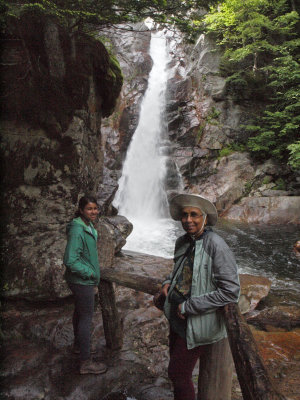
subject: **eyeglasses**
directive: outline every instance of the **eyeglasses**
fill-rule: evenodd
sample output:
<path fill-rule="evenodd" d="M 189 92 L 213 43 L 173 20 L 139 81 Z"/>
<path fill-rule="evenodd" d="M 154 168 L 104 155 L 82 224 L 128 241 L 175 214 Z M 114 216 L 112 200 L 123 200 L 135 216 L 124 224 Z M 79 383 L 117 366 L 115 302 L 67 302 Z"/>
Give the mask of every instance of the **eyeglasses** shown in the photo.
<path fill-rule="evenodd" d="M 188 219 L 189 217 L 193 219 L 199 219 L 203 217 L 203 214 L 199 214 L 195 212 L 190 212 L 192 213 L 182 213 L 181 218 L 182 219 Z"/>

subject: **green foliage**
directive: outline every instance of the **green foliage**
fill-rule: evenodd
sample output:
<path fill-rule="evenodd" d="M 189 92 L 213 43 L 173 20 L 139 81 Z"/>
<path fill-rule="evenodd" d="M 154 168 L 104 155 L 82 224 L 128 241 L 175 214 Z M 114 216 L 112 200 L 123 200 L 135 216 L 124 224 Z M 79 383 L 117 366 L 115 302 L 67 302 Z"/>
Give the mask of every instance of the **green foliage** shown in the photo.
<path fill-rule="evenodd" d="M 288 164 L 294 169 L 300 169 L 300 141 L 296 141 L 298 142 L 292 144 L 288 146 L 288 151 L 289 149 L 290 153 Z"/>
<path fill-rule="evenodd" d="M 44 0 L 25 0 L 15 7 L 13 2 L 8 1 L 4 2 L 9 8 L 13 12 L 19 15 L 24 12 L 46 13 L 60 19 L 62 23 L 72 30 L 78 30 L 88 32 L 96 27 L 98 29 L 109 27 L 114 25 L 139 22 L 144 20 L 148 17 L 152 18 L 154 22 L 163 25 L 175 25 L 184 32 L 191 36 L 193 35 L 194 27 L 193 21 L 198 14 L 200 8 L 206 8 L 212 4 L 216 4 L 217 0 L 204 1 L 206 0 L 103 0 L 99 1 L 91 0 L 56 0 L 52 1 Z M 122 29 L 127 29 L 124 25 Z"/>
<path fill-rule="evenodd" d="M 253 182 L 251 181 L 249 181 L 245 183 L 243 195 L 246 196 L 248 196 L 251 191 L 253 186 Z"/>
<path fill-rule="evenodd" d="M 272 177 L 267 175 L 267 176 L 264 177 L 262 183 L 263 184 L 265 185 L 270 183 L 272 181 Z"/>
<path fill-rule="evenodd" d="M 210 124 L 211 125 L 218 125 L 218 121 L 217 121 L 221 113 L 222 112 L 218 110 L 214 107 L 212 107 L 212 108 L 208 114 L 206 118 L 206 122 Z"/>
<path fill-rule="evenodd" d="M 219 159 L 223 157 L 228 156 L 233 153 L 236 152 L 242 152 L 246 150 L 245 146 L 242 144 L 233 143 L 229 145 L 224 147 L 219 151 L 219 155 L 218 157 Z"/>
<path fill-rule="evenodd" d="M 286 190 L 286 185 L 285 181 L 281 178 L 280 178 L 275 181 L 275 186 L 271 189 L 274 190 Z"/>
<path fill-rule="evenodd" d="M 226 90 L 236 102 L 252 101 L 266 105 L 263 114 L 246 127 L 250 137 L 247 146 L 254 156 L 260 159 L 266 159 L 271 157 L 283 160 L 289 159 L 289 165 L 295 168 L 299 166 L 299 149 L 300 115 L 300 21 L 299 14 L 295 9 L 295 3 L 288 0 L 250 0 L 246 2 L 239 0 L 225 0 L 216 7 L 212 7 L 210 11 L 203 19 L 202 29 L 215 37 L 216 41 L 223 50 L 223 55 L 220 66 L 220 72 L 226 79 Z"/>

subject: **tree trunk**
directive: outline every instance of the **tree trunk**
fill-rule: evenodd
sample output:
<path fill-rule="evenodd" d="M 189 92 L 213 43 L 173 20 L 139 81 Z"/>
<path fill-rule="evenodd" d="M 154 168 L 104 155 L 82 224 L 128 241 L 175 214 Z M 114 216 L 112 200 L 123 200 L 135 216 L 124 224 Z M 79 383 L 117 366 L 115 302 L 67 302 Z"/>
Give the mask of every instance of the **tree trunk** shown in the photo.
<path fill-rule="evenodd" d="M 198 385 L 198 400 L 230 400 L 231 398 L 232 381 L 233 365 L 233 361 L 229 344 L 228 339 L 226 338 L 209 346 L 209 349 L 200 359 Z"/>
<path fill-rule="evenodd" d="M 107 347 L 114 349 L 118 349 L 122 347 L 123 341 L 123 324 L 121 320 L 117 309 L 114 290 L 113 283 L 102 280 L 99 286 L 99 296 L 102 313 L 104 331 L 106 342 Z"/>
<path fill-rule="evenodd" d="M 241 388 L 244 400 L 283 400 L 286 398 L 276 391 L 264 364 L 251 331 L 249 327 L 240 312 L 237 304 L 231 303 L 224 307 L 225 322 L 232 354 L 234 361 L 237 374 Z"/>

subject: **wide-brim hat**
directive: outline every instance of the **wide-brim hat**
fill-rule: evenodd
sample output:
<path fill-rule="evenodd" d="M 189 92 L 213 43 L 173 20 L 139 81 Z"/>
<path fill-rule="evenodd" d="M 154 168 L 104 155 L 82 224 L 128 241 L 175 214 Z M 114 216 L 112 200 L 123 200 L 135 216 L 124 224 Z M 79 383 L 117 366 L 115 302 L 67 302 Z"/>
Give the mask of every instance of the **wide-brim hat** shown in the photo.
<path fill-rule="evenodd" d="M 213 226 L 217 223 L 218 217 L 217 211 L 213 203 L 207 199 L 199 195 L 193 194 L 178 194 L 172 198 L 169 202 L 169 206 L 171 217 L 175 220 L 180 221 L 182 214 L 182 209 L 185 207 L 196 207 L 202 210 L 207 216 L 207 225 Z"/>

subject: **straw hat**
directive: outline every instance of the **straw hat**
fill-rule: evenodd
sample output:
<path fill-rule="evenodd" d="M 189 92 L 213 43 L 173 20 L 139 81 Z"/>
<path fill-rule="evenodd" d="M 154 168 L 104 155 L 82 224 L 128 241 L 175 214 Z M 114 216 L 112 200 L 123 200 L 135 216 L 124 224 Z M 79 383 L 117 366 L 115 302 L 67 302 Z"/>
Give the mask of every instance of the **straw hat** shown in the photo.
<path fill-rule="evenodd" d="M 196 207 L 202 210 L 207 216 L 207 225 L 214 226 L 217 222 L 218 216 L 217 211 L 213 203 L 203 197 L 199 195 L 191 194 L 180 194 L 175 196 L 170 200 L 169 205 L 170 212 L 171 216 L 174 220 L 181 221 L 182 209 L 185 207 Z"/>

